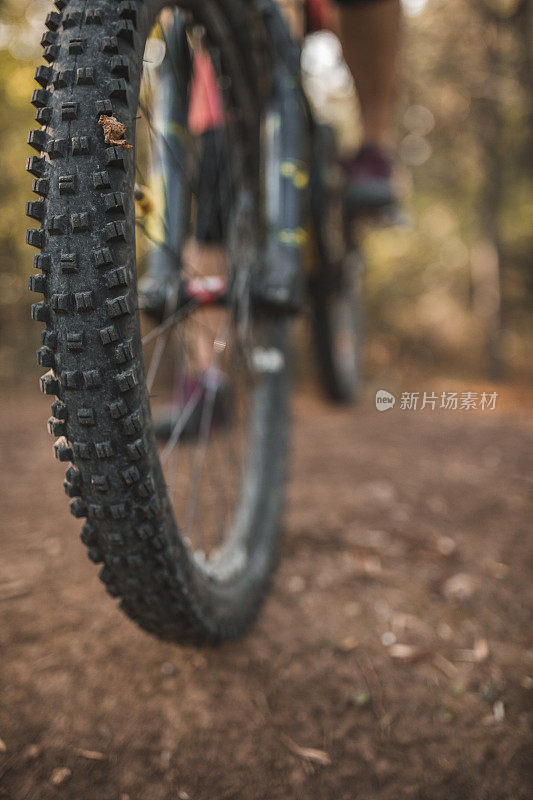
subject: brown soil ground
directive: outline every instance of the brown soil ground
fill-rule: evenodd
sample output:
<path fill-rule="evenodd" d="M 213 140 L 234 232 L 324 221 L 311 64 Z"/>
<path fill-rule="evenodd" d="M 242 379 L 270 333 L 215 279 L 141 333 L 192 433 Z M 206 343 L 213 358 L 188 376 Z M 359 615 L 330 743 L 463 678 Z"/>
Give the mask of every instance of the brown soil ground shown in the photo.
<path fill-rule="evenodd" d="M 43 424 L 48 414 L 47 401 L 11 395 L 3 400 L 1 510 L 3 523 L 0 583 L 0 797 L 12 800 L 279 800 L 399 800 L 525 800 L 529 797 L 527 707 L 533 688 L 527 594 L 532 590 L 526 542 L 531 535 L 533 418 L 504 404 L 501 412 L 376 412 L 369 402 L 357 409 L 335 410 L 309 397 L 296 401 L 292 466 L 282 559 L 272 593 L 254 630 L 245 640 L 208 650 L 180 649 L 150 638 L 125 619 L 105 592 L 78 539 L 79 523 L 69 515 L 61 489 L 62 467 L 53 460 Z"/>

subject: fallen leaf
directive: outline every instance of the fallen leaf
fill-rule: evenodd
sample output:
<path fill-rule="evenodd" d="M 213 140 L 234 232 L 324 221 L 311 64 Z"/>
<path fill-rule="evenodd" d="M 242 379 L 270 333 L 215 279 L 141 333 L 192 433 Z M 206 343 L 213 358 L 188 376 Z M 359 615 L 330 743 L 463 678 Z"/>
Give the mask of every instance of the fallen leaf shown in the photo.
<path fill-rule="evenodd" d="M 401 643 L 396 643 L 391 645 L 388 651 L 392 658 L 408 663 L 413 663 L 427 657 L 429 654 L 428 650 Z"/>
<path fill-rule="evenodd" d="M 356 637 L 352 635 L 348 635 L 340 641 L 337 645 L 337 649 L 342 652 L 349 652 L 354 650 L 358 645 L 358 641 Z"/>
<path fill-rule="evenodd" d="M 282 741 L 289 750 L 295 755 L 306 761 L 310 761 L 319 764 L 323 766 L 327 766 L 331 764 L 331 760 L 328 754 L 324 751 L 317 749 L 307 747 L 303 747 L 299 745 L 291 739 L 285 734 L 281 733 L 280 736 Z"/>
<path fill-rule="evenodd" d="M 50 780 L 52 784 L 57 786 L 63 783 L 71 777 L 71 770 L 67 767 L 58 767 L 53 770 Z"/>
<path fill-rule="evenodd" d="M 445 622 L 441 622 L 437 627 L 437 632 L 440 638 L 445 641 L 449 641 L 453 638 L 454 634 L 453 630 L 450 625 Z"/>
<path fill-rule="evenodd" d="M 501 562 L 490 560 L 487 563 L 487 568 L 496 579 L 502 580 L 508 575 L 509 571 L 509 566 Z"/>
<path fill-rule="evenodd" d="M 439 536 L 436 543 L 437 549 L 442 556 L 448 556 L 452 554 L 456 548 L 456 544 L 454 540 L 448 536 Z"/>
<path fill-rule="evenodd" d="M 357 572 L 366 575 L 376 575 L 382 572 L 382 567 L 381 561 L 377 556 L 369 554 L 365 554 L 355 559 L 355 563 Z"/>
<path fill-rule="evenodd" d="M 473 595 L 475 586 L 473 577 L 466 573 L 457 573 L 448 579 L 443 586 L 443 592 L 447 597 L 457 599 L 462 601 L 468 599 Z"/>

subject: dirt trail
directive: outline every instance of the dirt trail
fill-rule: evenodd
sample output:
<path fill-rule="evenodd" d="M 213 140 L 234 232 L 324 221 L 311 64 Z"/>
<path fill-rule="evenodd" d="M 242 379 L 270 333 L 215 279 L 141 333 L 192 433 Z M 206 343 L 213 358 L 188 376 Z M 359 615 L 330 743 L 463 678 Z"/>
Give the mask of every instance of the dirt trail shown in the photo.
<path fill-rule="evenodd" d="M 272 594 L 253 632 L 243 641 L 212 650 L 179 649 L 150 639 L 117 611 L 101 586 L 78 538 L 79 522 L 70 516 L 60 487 L 63 469 L 54 461 L 43 423 L 48 414 L 48 402 L 14 396 L 3 399 L 0 600 L 0 797 L 12 800 L 293 800 L 525 800 L 529 795 L 527 709 L 533 690 L 531 650 L 527 651 L 528 605 L 527 539 L 531 539 L 533 421 L 531 417 L 461 412 L 377 412 L 370 407 L 338 412 L 314 400 L 298 401 L 283 556 Z"/>

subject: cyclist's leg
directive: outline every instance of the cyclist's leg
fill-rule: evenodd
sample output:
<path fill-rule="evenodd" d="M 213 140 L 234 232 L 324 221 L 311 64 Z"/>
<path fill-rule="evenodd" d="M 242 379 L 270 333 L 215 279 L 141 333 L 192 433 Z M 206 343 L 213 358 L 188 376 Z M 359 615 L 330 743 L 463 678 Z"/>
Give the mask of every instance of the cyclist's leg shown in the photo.
<path fill-rule="evenodd" d="M 364 140 L 384 147 L 392 145 L 392 114 L 397 78 L 397 67 L 400 39 L 401 6 L 399 0 L 337 0 L 339 7 L 339 35 L 342 45 L 345 60 L 354 78 L 360 102 L 364 136 Z"/>
<path fill-rule="evenodd" d="M 401 10 L 400 0 L 338 0 L 338 33 L 343 49 L 344 57 L 354 79 L 360 103 L 363 132 L 363 143 L 358 153 L 345 164 L 348 182 L 346 193 L 347 202 L 355 208 L 359 206 L 375 206 L 379 207 L 393 203 L 395 199 L 391 183 L 391 160 L 386 151 L 393 145 L 393 110 L 396 87 L 398 56 L 400 44 Z"/>

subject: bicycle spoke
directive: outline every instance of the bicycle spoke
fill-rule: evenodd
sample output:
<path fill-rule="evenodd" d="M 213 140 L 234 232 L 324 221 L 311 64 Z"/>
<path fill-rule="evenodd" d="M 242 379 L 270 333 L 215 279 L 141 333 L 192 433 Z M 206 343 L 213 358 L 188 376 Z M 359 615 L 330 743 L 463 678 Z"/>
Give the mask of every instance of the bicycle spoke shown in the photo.
<path fill-rule="evenodd" d="M 147 238 L 155 247 L 163 249 L 172 255 L 177 264 L 179 261 L 179 254 L 169 245 L 165 242 L 161 240 L 156 239 L 147 229 L 145 223 L 137 217 L 135 219 L 135 225 L 141 229 Z"/>
<path fill-rule="evenodd" d="M 167 329 L 162 335 L 157 338 L 153 354 L 152 355 L 147 373 L 146 381 L 148 390 L 150 392 L 152 388 L 161 360 L 167 345 L 171 329 Z"/>
<path fill-rule="evenodd" d="M 222 350 L 216 348 L 216 339 L 213 347 L 214 356 L 211 364 L 207 371 L 206 397 L 202 411 L 202 415 L 200 425 L 200 434 L 195 463 L 193 478 L 193 485 L 192 494 L 186 519 L 185 532 L 187 533 L 190 529 L 198 501 L 199 485 L 199 480 L 205 457 L 212 419 L 217 388 L 213 377 L 218 371 Z M 229 324 L 227 324 L 225 331 L 226 338 L 229 330 Z"/>
<path fill-rule="evenodd" d="M 187 423 L 200 399 L 201 393 L 201 386 L 198 386 L 194 391 L 181 412 L 179 417 L 173 428 L 167 444 L 163 450 L 160 457 L 161 463 L 164 466 L 170 454 L 176 445 Z"/>
<path fill-rule="evenodd" d="M 174 326 L 180 321 L 186 318 L 196 306 L 196 300 L 190 300 L 186 305 L 169 316 L 159 325 L 152 330 L 142 338 L 142 344 L 145 345 L 149 344 L 152 340 Z M 196 321 L 198 325 L 202 323 Z"/>

